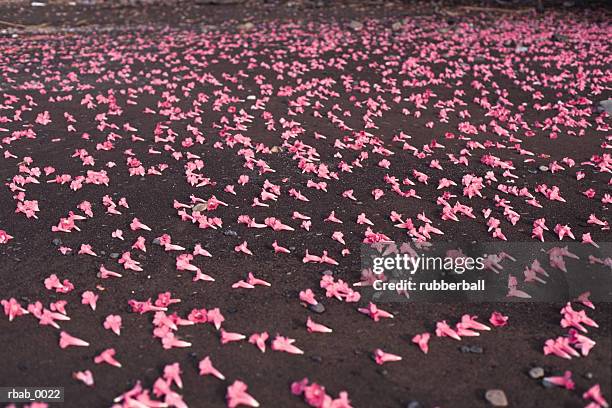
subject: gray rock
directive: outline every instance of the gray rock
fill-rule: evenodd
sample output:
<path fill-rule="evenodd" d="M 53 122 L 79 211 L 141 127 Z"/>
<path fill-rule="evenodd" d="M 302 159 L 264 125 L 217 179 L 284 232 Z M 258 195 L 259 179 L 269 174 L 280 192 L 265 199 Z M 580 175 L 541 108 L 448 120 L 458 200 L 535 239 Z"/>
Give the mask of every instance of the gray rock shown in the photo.
<path fill-rule="evenodd" d="M 254 24 L 250 22 L 248 22 L 238 25 L 238 29 L 242 31 L 249 31 L 255 28 L 255 26 Z"/>
<path fill-rule="evenodd" d="M 236 231 L 229 229 L 222 232 L 226 236 L 238 237 L 238 233 Z"/>
<path fill-rule="evenodd" d="M 483 354 L 484 351 L 482 347 L 473 345 L 469 346 L 465 345 L 459 348 L 462 353 Z"/>
<path fill-rule="evenodd" d="M 362 30 L 364 26 L 361 22 L 353 20 L 354 21 L 351 21 L 349 25 L 352 30 L 358 31 Z"/>
<path fill-rule="evenodd" d="M 529 370 L 529 376 L 533 379 L 538 379 L 544 377 L 545 373 L 543 368 L 541 367 L 534 367 Z"/>
<path fill-rule="evenodd" d="M 401 22 L 396 22 L 392 24 L 392 30 L 397 31 L 401 30 L 403 26 Z"/>
<path fill-rule="evenodd" d="M 473 345 L 475 346 L 470 346 L 470 352 L 476 354 L 483 354 L 484 350 L 481 346 L 477 346 Z"/>
<path fill-rule="evenodd" d="M 308 307 L 309 310 L 315 313 L 320 314 L 324 313 L 326 309 L 322 303 L 318 303 L 314 305 L 309 304 Z"/>
<path fill-rule="evenodd" d="M 544 165 L 539 166 L 538 168 L 541 172 L 545 172 L 549 171 L 549 167 Z"/>
<path fill-rule="evenodd" d="M 312 357 L 311 355 L 311 360 L 318 363 L 321 363 L 323 359 L 322 358 L 322 357 L 317 355 L 313 355 Z"/>
<path fill-rule="evenodd" d="M 423 408 L 423 406 L 419 401 L 413 400 L 411 401 L 410 401 L 406 404 L 406 408 Z"/>
<path fill-rule="evenodd" d="M 521 53 L 526 52 L 528 51 L 528 47 L 520 45 L 518 45 L 515 49 L 516 52 Z"/>
<path fill-rule="evenodd" d="M 120 256 L 120 254 L 115 252 L 114 252 L 109 255 L 110 257 L 110 258 L 114 259 L 118 259 Z"/>
<path fill-rule="evenodd" d="M 553 34 L 551 38 L 552 41 L 559 42 L 564 42 L 568 40 L 568 37 L 564 35 L 560 34 Z"/>
<path fill-rule="evenodd" d="M 62 240 L 59 238 L 54 238 L 52 241 L 53 245 L 56 246 L 61 246 L 62 244 Z"/>
<path fill-rule="evenodd" d="M 599 106 L 601 110 L 606 112 L 607 114 L 612 116 L 612 99 L 606 99 L 608 100 L 604 100 L 599 103 Z"/>
<path fill-rule="evenodd" d="M 485 398 L 492 406 L 497 407 L 504 407 L 508 406 L 508 401 L 506 396 L 503 390 L 497 389 L 491 389 L 486 391 Z"/>
<path fill-rule="evenodd" d="M 160 240 L 160 238 L 158 237 L 152 240 L 153 244 L 157 245 L 161 245 Z"/>

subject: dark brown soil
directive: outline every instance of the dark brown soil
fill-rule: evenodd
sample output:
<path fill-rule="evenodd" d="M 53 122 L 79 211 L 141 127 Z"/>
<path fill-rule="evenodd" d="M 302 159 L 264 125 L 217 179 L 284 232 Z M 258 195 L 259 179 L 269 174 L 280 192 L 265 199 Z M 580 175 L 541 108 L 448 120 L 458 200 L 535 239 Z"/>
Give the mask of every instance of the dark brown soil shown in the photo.
<path fill-rule="evenodd" d="M 325 248 L 341 265 L 331 268 L 335 276 L 351 283 L 359 281 L 359 247 L 366 226 L 353 222 L 363 212 L 375 225 L 373 229 L 397 240 L 406 240 L 405 231 L 393 227 L 388 214 L 394 210 L 414 219 L 423 210 L 445 234 L 444 240 L 467 241 L 492 240 L 480 211 L 494 206 L 492 186 L 482 199 L 462 197 L 461 178 L 467 171 L 482 175 L 490 169 L 479 162 L 482 152 L 475 151 L 468 167 L 451 165 L 446 153 L 458 155 L 465 142 L 443 138 L 446 131 L 458 134 L 459 110 L 469 110 L 471 124 L 490 124 L 492 118 L 473 100 L 480 95 L 471 85 L 474 69 L 461 79 L 441 76 L 441 83 L 401 87 L 403 97 L 430 89 L 435 95 L 418 118 L 403 116 L 402 109 L 417 110 L 411 102 L 392 103 L 391 86 L 382 83 L 386 66 L 399 81 L 410 79 L 386 58 L 397 54 L 401 63 L 423 51 L 419 62 L 440 77 L 454 60 L 491 70 L 492 79 L 486 83 L 492 105 L 498 101 L 495 89 L 508 90 L 506 106 L 512 114 L 525 102 L 524 120 L 534 127 L 535 137 L 523 137 L 522 148 L 548 156 L 527 164 L 514 150 L 492 148 L 488 152 L 515 163 L 518 186 L 558 185 L 567 203 L 549 201 L 538 194 L 541 210 L 508 195 L 522 219 L 514 227 L 503 219 L 505 236 L 512 241 L 530 241 L 533 219 L 545 217 L 548 225 L 570 224 L 577 238 L 589 231 L 595 241 L 609 241 L 610 233 L 585 223 L 591 213 L 610 221 L 609 208 L 600 200 L 609 190 L 610 176 L 581 163 L 603 153 L 608 131 L 598 129 L 597 118 L 609 126 L 611 122 L 595 109 L 600 100 L 610 98 L 610 21 L 606 10 L 572 13 L 484 15 L 462 13 L 450 19 L 422 5 L 384 7 L 341 6 L 323 9 L 198 7 L 137 9 L 57 7 L 20 9 L 0 5 L 0 19 L 34 27 L 10 29 L 0 36 L 0 106 L 8 94 L 19 97 L 18 107 L 27 103 L 27 94 L 38 104 L 19 121 L 0 124 L 11 132 L 32 126 L 38 137 L 0 145 L 19 159 L 0 159 L 0 179 L 8 181 L 0 193 L 0 227 L 15 238 L 0 247 L 0 299 L 16 298 L 23 305 L 67 299 L 70 318 L 61 329 L 90 342 L 91 347 L 59 349 L 58 331 L 27 315 L 12 322 L 0 317 L 0 386 L 65 386 L 65 407 L 107 407 L 138 380 L 150 388 L 167 363 L 180 362 L 185 386 L 181 392 L 189 407 L 224 407 L 226 387 L 239 378 L 263 407 L 298 407 L 307 405 L 290 392 L 290 384 L 305 377 L 322 385 L 333 396 L 346 389 L 355 407 L 401 407 L 416 399 L 425 407 L 486 407 L 485 390 L 503 388 L 512 407 L 584 407 L 583 392 L 598 382 L 608 400 L 612 398 L 612 306 L 604 302 L 588 313 L 601 326 L 588 332 L 597 344 L 588 357 L 565 360 L 541 352 L 545 340 L 566 334 L 559 324 L 561 304 L 536 303 L 448 304 L 380 304 L 396 317 L 376 323 L 356 311 L 356 305 L 325 298 L 318 284 L 325 267 L 301 263 L 305 250 L 320 255 Z M 339 181 L 328 180 L 328 193 L 305 187 L 316 176 L 302 173 L 286 147 L 279 153 L 260 155 L 276 172 L 261 175 L 244 167 L 239 146 L 217 149 L 212 145 L 225 139 L 219 130 L 222 116 L 232 120 L 231 104 L 256 116 L 243 134 L 269 147 L 283 145 L 281 118 L 298 121 L 306 131 L 301 140 L 316 147 L 323 163 L 336 170 L 334 141 L 352 133 L 339 130 L 326 116 L 330 109 L 355 130 L 363 130 L 366 106 L 356 107 L 350 96 L 363 101 L 382 95 L 392 108 L 373 120 L 379 129 L 369 129 L 395 151 L 389 171 L 376 165 L 382 157 L 375 154 L 351 174 L 342 173 Z M 224 329 L 247 334 L 264 331 L 293 338 L 306 354 L 299 356 L 269 350 L 264 354 L 247 342 L 220 345 L 218 332 L 210 324 L 181 327 L 178 337 L 193 343 L 192 348 L 165 350 L 153 335 L 152 315 L 129 313 L 128 300 L 153 298 L 167 290 L 183 302 L 170 308 L 184 317 L 194 308 L 220 308 L 226 319 Z M 45 182 L 54 176 L 40 176 L 40 184 L 26 184 L 26 199 L 39 200 L 38 221 L 15 213 L 16 202 L 8 186 L 24 156 L 33 158 L 32 167 L 54 166 L 59 174 L 81 175 L 88 170 L 107 170 L 110 186 L 85 184 L 80 190 Z M 559 112 L 534 110 L 533 93 L 520 87 L 544 76 L 556 80 L 535 87 L 543 93 L 542 105 L 585 97 L 592 101 L 584 118 L 589 124 L 581 138 L 567 134 L 572 128 L 562 125 L 557 140 L 536 125 Z M 509 325 L 460 342 L 433 337 L 427 356 L 409 341 L 415 334 L 434 330 L 437 320 L 457 321 L 464 313 L 479 315 L 484 322 L 494 310 L 509 316 Z M 276 95 L 283 86 L 295 87 L 315 78 L 333 78 L 336 95 L 324 102 L 323 118 L 314 117 L 311 108 L 293 117 L 287 113 L 303 90 L 289 97 Z M 145 107 L 159 112 L 164 90 L 180 99 L 170 104 L 188 112 L 199 91 L 210 96 L 197 114 L 206 142 L 187 149 L 180 145 L 193 118 L 168 121 L 162 114 L 144 114 Z M 191 194 L 206 199 L 213 195 L 230 204 L 211 213 L 223 218 L 223 228 L 216 231 L 179 220 L 172 200 L 188 203 Z M 205 163 L 201 172 L 219 184 L 196 188 L 185 181 L 186 157 L 176 161 L 154 138 L 155 125 L 163 123 L 178 133 L 174 149 L 199 155 Z M 196 257 L 194 263 L 217 281 L 192 283 L 192 272 L 175 270 L 175 255 L 151 243 L 164 232 L 170 234 L 174 242 L 190 250 L 199 242 L 213 254 L 213 258 Z M 460 186 L 450 189 L 465 204 L 472 205 L 479 219 L 450 222 L 439 220 L 437 180 L 445 176 Z M 428 186 L 417 185 L 421 200 L 400 198 L 384 186 L 384 174 L 408 177 L 414 168 L 434 176 Z M 85 94 L 106 95 L 113 91 L 123 114 L 106 118 L 120 128 L 98 130 L 95 116 L 109 110 L 104 103 L 90 110 L 80 103 Z M 95 216 L 79 224 L 82 232 L 54 233 L 50 229 L 85 199 L 91 202 Z M 548 376 L 573 371 L 576 391 L 544 387 L 526 374 L 532 366 L 542 366 Z M 268 130 L 259 110 L 251 111 L 247 95 L 260 95 L 257 74 L 275 89 L 265 109 L 276 119 L 276 130 Z M 409 143 L 420 148 L 435 138 L 447 147 L 422 161 L 390 140 L 401 131 L 413 136 Z M 249 229 L 235 222 L 240 214 L 250 214 L 259 222 L 272 215 L 297 228 L 294 233 Z M 127 252 L 139 234 L 147 239 L 147 253 L 131 250 L 145 272 L 124 271 L 109 254 Z M 165 162 L 170 166 L 159 176 L 128 176 L 126 148 L 142 161 L 145 169 Z M 282 197 L 268 208 L 250 207 L 266 179 L 282 187 Z M 222 82 L 226 93 L 242 100 L 213 110 L 214 91 L 224 89 L 189 76 L 209 73 Z M 298 292 L 311 287 L 327 310 L 315 316 L 299 304 Z M 435 102 L 452 99 L 456 88 L 466 92 L 447 123 L 441 123 Z M 76 289 L 67 295 L 46 291 L 43 281 L 52 273 L 71 280 Z M 309 66 L 295 77 L 266 69 L 258 63 L 276 60 Z M 198 376 L 197 362 L 208 354 L 229 381 Z M 82 243 L 90 244 L 100 257 L 61 255 L 52 240 L 59 238 L 76 252 Z M 578 167 L 554 175 L 535 170 L 565 156 L 574 159 Z M 273 284 L 271 288 L 230 289 L 250 271 Z M 130 206 L 119 216 L 106 215 L 101 198 L 108 194 L 116 201 L 125 196 Z M 124 368 L 93 364 L 94 355 L 112 346 Z M 343 85 L 344 75 L 382 86 L 380 91 L 347 91 Z M 370 355 L 376 347 L 403 356 L 402 362 L 376 366 Z M 121 314 L 124 323 L 120 338 L 101 326 L 108 314 Z M 334 329 L 333 334 L 309 334 L 304 327 L 308 316 Z M 309 63 L 341 57 L 348 61 L 344 69 L 316 69 Z M 82 291 L 95 290 L 101 295 L 95 312 L 80 303 Z M 122 279 L 102 281 L 95 276 L 101 264 L 124 274 Z M 308 233 L 290 218 L 294 210 L 313 217 L 313 226 Z M 89 369 L 95 374 L 93 389 L 73 379 L 72 372 Z M 340 245 L 328 237 L 341 228 L 352 254 L 343 259 Z M 122 135 L 111 151 L 95 149 L 112 131 Z M 83 167 L 74 150 L 85 149 L 97 160 L 93 167 Z M 306 44 L 332 42 L 335 47 L 309 55 Z M 136 92 L 135 105 L 128 104 L 125 91 L 148 86 L 156 93 Z M 513 145 L 489 130 L 473 137 L 482 143 L 488 139 Z M 128 224 L 136 216 L 154 231 L 131 231 Z M 48 110 L 53 122 L 46 126 L 35 124 L 36 114 Z M 286 194 L 291 187 L 302 191 L 311 202 L 296 201 Z M 234 247 L 246 239 L 255 256 L 235 253 Z M 274 254 L 270 245 L 276 239 L 293 254 Z M 77 132 L 67 132 L 64 111 L 74 116 Z M 579 68 L 588 70 L 584 90 L 576 85 Z M 332 211 L 345 222 L 340 226 L 322 221 Z M 356 33 L 348 26 L 351 19 L 366 22 L 362 32 Z M 461 353 L 463 345 L 481 346 L 484 354 Z M 341 198 L 341 192 L 353 188 L 358 203 Z M 441 160 L 444 172 L 428 168 L 431 157 Z M 523 56 L 512 57 L 519 42 L 530 48 Z M 241 174 L 248 174 L 252 181 L 243 187 L 235 183 Z M 370 191 L 385 188 L 385 196 L 375 202 Z M 125 242 L 110 237 L 117 228 L 124 230 Z M 226 184 L 236 184 L 236 196 L 222 192 Z M 504 62 L 519 74 L 516 81 L 508 77 Z M 593 200 L 581 194 L 590 186 L 598 192 Z M 392 24 L 405 18 L 404 30 L 392 31 Z M 0 117 L 13 117 L 13 108 L 1 108 Z M 23 86 L 39 82 L 47 94 Z M 139 130 L 131 133 L 120 129 L 126 122 Z M 181 89 L 194 81 L 194 90 L 186 96 Z M 74 99 L 53 103 L 48 98 L 70 96 Z M 255 23 L 252 30 L 239 29 L 246 20 Z M 130 75 L 110 79 L 107 74 L 121 71 Z M 343 151 L 348 163 L 360 153 Z M 576 181 L 577 169 L 587 172 L 584 180 Z M 69 71 L 78 73 L 78 81 L 67 81 Z M 328 140 L 315 140 L 314 131 L 326 135 Z M 237 77 L 235 82 L 223 78 L 224 72 Z M 550 38 L 553 33 L 564 36 L 560 42 Z M 92 135 L 89 141 L 80 138 L 83 131 Z M 132 133 L 146 141 L 131 142 Z M 160 155 L 148 154 L 150 148 L 164 152 Z M 249 69 L 250 57 L 260 66 Z M 520 72 L 521 63 L 534 72 Z M 434 51 L 440 59 L 427 61 Z"/>

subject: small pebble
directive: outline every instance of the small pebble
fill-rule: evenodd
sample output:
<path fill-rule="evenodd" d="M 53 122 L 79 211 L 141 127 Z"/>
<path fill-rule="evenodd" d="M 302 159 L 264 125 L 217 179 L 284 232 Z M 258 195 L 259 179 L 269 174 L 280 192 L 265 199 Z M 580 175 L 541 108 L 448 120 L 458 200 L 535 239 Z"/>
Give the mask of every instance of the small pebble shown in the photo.
<path fill-rule="evenodd" d="M 484 350 L 481 346 L 470 346 L 470 352 L 476 354 L 483 354 Z"/>
<path fill-rule="evenodd" d="M 534 367 L 529 370 L 529 376 L 534 379 L 538 379 L 544 377 L 544 375 L 545 373 L 543 368 L 541 367 Z"/>
<path fill-rule="evenodd" d="M 54 238 L 52 241 L 53 245 L 57 246 L 61 246 L 62 244 L 62 240 L 58 238 Z"/>
<path fill-rule="evenodd" d="M 350 24 L 350 28 L 352 28 L 354 30 L 359 31 L 359 30 L 363 29 L 363 25 L 361 22 L 355 21 L 351 21 Z"/>
<path fill-rule="evenodd" d="M 120 254 L 118 253 L 114 253 L 116 252 L 112 253 L 109 256 L 111 257 L 109 258 L 116 259 L 120 257 Z"/>
<path fill-rule="evenodd" d="M 311 360 L 315 362 L 320 363 L 322 362 L 322 357 L 317 355 L 313 355 L 312 357 L 311 355 Z"/>
<path fill-rule="evenodd" d="M 423 408 L 423 405 L 419 402 L 415 400 L 414 400 L 407 402 L 406 408 Z"/>
<path fill-rule="evenodd" d="M 200 203 L 193 206 L 192 211 L 193 212 L 197 212 L 201 213 L 207 210 L 207 204 L 205 203 Z"/>
<path fill-rule="evenodd" d="M 481 346 L 477 346 L 471 345 L 473 346 L 469 346 L 465 345 L 467 346 L 462 346 L 461 345 L 460 350 L 462 353 L 465 353 L 482 354 L 484 351 L 482 347 Z"/>
<path fill-rule="evenodd" d="M 549 167 L 544 165 L 539 166 L 538 168 L 541 172 L 545 172 L 549 171 Z"/>
<path fill-rule="evenodd" d="M 238 233 L 236 231 L 232 230 L 226 230 L 222 233 L 226 236 L 238 237 Z"/>
<path fill-rule="evenodd" d="M 492 406 L 497 407 L 504 407 L 508 406 L 507 398 L 503 390 L 497 389 L 491 389 L 486 391 L 485 398 Z"/>
<path fill-rule="evenodd" d="M 314 305 L 309 304 L 308 307 L 308 309 L 315 313 L 321 314 L 325 312 L 325 308 L 322 303 L 318 303 Z"/>

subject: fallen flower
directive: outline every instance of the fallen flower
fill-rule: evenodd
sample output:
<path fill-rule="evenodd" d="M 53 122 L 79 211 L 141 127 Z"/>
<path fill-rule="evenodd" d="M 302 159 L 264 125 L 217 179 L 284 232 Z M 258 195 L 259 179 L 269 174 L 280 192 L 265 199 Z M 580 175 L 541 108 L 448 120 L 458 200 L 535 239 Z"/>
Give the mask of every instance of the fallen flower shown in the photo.
<path fill-rule="evenodd" d="M 140 230 L 140 229 L 144 230 L 151 231 L 151 228 L 144 224 L 140 222 L 138 218 L 134 218 L 130 224 L 130 227 L 132 231 Z"/>
<path fill-rule="evenodd" d="M 4 230 L 0 229 L 0 244 L 7 244 L 10 240 L 14 238 L 14 237 L 10 235 Z"/>
<path fill-rule="evenodd" d="M 306 325 L 308 332 L 313 333 L 313 332 L 324 333 L 330 333 L 334 330 L 321 324 L 316 323 L 309 317 L 308 317 Z"/>
<path fill-rule="evenodd" d="M 489 319 L 489 322 L 493 325 L 497 327 L 502 327 L 506 325 L 507 325 L 508 317 L 503 315 L 499 312 L 494 311 L 491 315 Z"/>
<path fill-rule="evenodd" d="M 604 408 L 608 408 L 609 406 L 608 402 L 606 401 L 601 392 L 600 384 L 595 384 L 590 389 L 583 393 L 582 398 L 585 399 L 590 399 L 600 406 Z"/>
<path fill-rule="evenodd" d="M 89 346 L 89 343 L 81 339 L 74 337 L 70 335 L 67 332 L 63 331 L 61 332 L 60 333 L 60 337 L 59 344 L 60 348 L 64 349 L 71 346 L 78 346 L 85 347 Z"/>
<path fill-rule="evenodd" d="M 226 344 L 230 342 L 233 342 L 240 341 L 246 338 L 246 336 L 240 333 L 228 332 L 221 328 L 220 332 L 221 332 L 220 336 L 221 342 L 222 344 Z"/>
<path fill-rule="evenodd" d="M 113 366 L 120 368 L 122 367 L 121 363 L 118 362 L 114 357 L 114 356 L 116 352 L 114 348 L 110 348 L 105 350 L 100 354 L 98 356 L 94 357 L 94 362 L 97 364 L 106 363 Z"/>
<path fill-rule="evenodd" d="M 246 384 L 241 381 L 236 380 L 232 385 L 228 386 L 226 396 L 228 408 L 234 408 L 243 405 L 251 407 L 259 407 L 259 403 L 249 394 L 247 392 L 248 388 Z"/>
<path fill-rule="evenodd" d="M 272 350 L 286 352 L 292 354 L 305 354 L 302 350 L 292 344 L 295 342 L 295 339 L 292 339 L 278 335 L 277 335 L 273 341 L 271 346 Z"/>
<path fill-rule="evenodd" d="M 92 372 L 89 370 L 87 370 L 83 371 L 73 372 L 73 378 L 82 382 L 86 385 L 90 387 L 94 385 L 94 380 Z"/>
<path fill-rule="evenodd" d="M 359 312 L 370 316 L 376 323 L 382 318 L 395 318 L 392 314 L 388 312 L 378 308 L 374 303 L 370 302 L 367 308 L 358 308 Z"/>
<path fill-rule="evenodd" d="M 436 323 L 436 328 L 435 332 L 436 336 L 441 337 L 450 337 L 456 340 L 461 340 L 461 338 L 457 332 L 451 328 L 450 327 L 446 322 L 447 321 L 441 321 Z"/>
<path fill-rule="evenodd" d="M 250 344 L 254 344 L 259 348 L 262 353 L 265 352 L 266 348 L 266 341 L 268 340 L 269 336 L 267 332 L 264 332 L 260 333 L 255 333 L 251 335 L 248 340 Z"/>
<path fill-rule="evenodd" d="M 82 298 L 81 303 L 84 305 L 89 305 L 94 312 L 95 312 L 97 303 L 99 296 L 90 291 L 86 291 L 82 293 Z"/>
<path fill-rule="evenodd" d="M 416 335 L 412 338 L 412 342 L 418 345 L 422 352 L 426 354 L 428 353 L 429 349 L 428 343 L 430 339 L 430 333 L 425 332 L 425 333 L 418 334 Z"/>
<path fill-rule="evenodd" d="M 564 376 L 556 376 L 544 377 L 543 382 L 561 387 L 565 388 L 569 390 L 574 390 L 575 385 L 572 379 L 572 375 L 571 371 L 565 371 Z"/>
<path fill-rule="evenodd" d="M 115 334 L 119 336 L 120 334 L 122 324 L 122 320 L 121 316 L 117 315 L 108 315 L 105 319 L 103 326 L 105 329 L 113 331 Z"/>
<path fill-rule="evenodd" d="M 212 364 L 210 357 L 207 356 L 199 362 L 199 373 L 201 376 L 208 375 L 212 375 L 221 380 L 225 380 L 225 376 L 215 368 Z"/>
<path fill-rule="evenodd" d="M 376 364 L 381 365 L 388 362 L 392 362 L 401 361 L 403 357 L 393 354 L 384 352 L 382 349 L 376 349 L 373 354 Z"/>
<path fill-rule="evenodd" d="M 183 383 L 180 375 L 182 372 L 179 363 L 174 363 L 165 366 L 164 368 L 163 375 L 164 379 L 171 385 L 174 381 L 178 388 L 183 389 Z"/>

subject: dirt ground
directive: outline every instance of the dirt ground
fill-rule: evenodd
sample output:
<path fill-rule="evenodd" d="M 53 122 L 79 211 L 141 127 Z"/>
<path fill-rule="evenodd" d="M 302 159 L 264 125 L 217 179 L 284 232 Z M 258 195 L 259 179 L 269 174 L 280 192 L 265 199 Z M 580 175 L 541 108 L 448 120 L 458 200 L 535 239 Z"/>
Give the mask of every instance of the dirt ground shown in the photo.
<path fill-rule="evenodd" d="M 288 7 L 275 3 L 256 7 L 197 6 L 134 8 L 56 6 L 20 8 L 0 5 L 0 178 L 6 182 L 0 193 L 0 229 L 14 237 L 0 248 L 0 299 L 15 298 L 22 306 L 66 300 L 70 321 L 60 322 L 61 329 L 90 343 L 90 347 L 59 348 L 59 330 L 41 325 L 32 315 L 0 320 L 0 386 L 64 386 L 66 407 L 106 407 L 138 381 L 150 389 L 166 364 L 180 362 L 184 387 L 179 392 L 190 407 L 224 407 L 227 385 L 240 378 L 263 407 L 299 407 L 307 404 L 289 391 L 291 383 L 305 377 L 324 386 L 333 397 L 346 390 L 354 407 L 404 407 L 416 400 L 424 407 L 486 407 L 485 390 L 503 389 L 511 407 L 585 407 L 584 392 L 596 383 L 609 402 L 612 396 L 612 305 L 602 301 L 586 313 L 600 325 L 586 334 L 597 343 L 588 356 L 567 360 L 542 353 L 545 341 L 568 333 L 560 324 L 562 303 L 379 303 L 396 317 L 375 322 L 356 310 L 368 302 L 349 303 L 326 297 L 319 284 L 324 270 L 351 284 L 360 280 L 360 245 L 367 227 L 353 221 L 363 212 L 373 222 L 372 230 L 402 242 L 410 238 L 388 218 L 392 210 L 414 220 L 423 211 L 444 234 L 444 241 L 493 241 L 481 211 L 491 207 L 509 241 L 531 241 L 532 221 L 544 217 L 551 230 L 546 240 L 557 240 L 552 227 L 569 224 L 578 240 L 586 232 L 597 242 L 610 241 L 610 230 L 586 222 L 591 214 L 609 222 L 610 174 L 587 163 L 610 154 L 610 120 L 596 107 L 611 96 L 611 14 L 605 8 L 547 13 L 484 13 L 424 4 L 376 6 L 341 4 L 331 7 Z M 225 318 L 223 329 L 248 335 L 265 331 L 294 339 L 304 355 L 259 350 L 246 341 L 222 345 L 213 325 L 181 326 L 176 335 L 193 346 L 166 350 L 153 335 L 153 314 L 131 313 L 129 299 L 145 300 L 167 291 L 182 301 L 168 309 L 185 318 L 193 308 L 220 308 Z M 466 312 L 486 323 L 494 310 L 510 317 L 506 326 L 458 341 L 433 336 L 436 321 L 456 322 Z M 487 185 L 481 197 L 463 197 L 461 181 L 467 172 L 482 176 L 491 169 L 502 183 L 528 188 L 544 207 L 530 206 L 525 200 Z M 216 280 L 192 282 L 193 272 L 176 270 L 176 252 L 166 252 L 152 241 L 165 232 L 190 253 L 198 242 L 213 255 L 191 261 Z M 212 196 L 227 203 L 207 215 L 223 219 L 223 227 L 203 229 L 179 216 L 172 202 L 191 203 L 191 194 L 207 200 Z M 477 219 L 441 220 L 438 184 L 442 177 L 458 183 L 447 190 L 472 207 Z M 400 197 L 385 182 L 385 175 L 413 178 L 413 169 L 428 174 L 431 181 L 414 186 L 421 199 Z M 300 141 L 316 149 L 320 161 L 340 178 L 325 179 L 299 168 Z M 91 202 L 94 216 L 75 223 L 82 230 L 64 234 L 51 229 L 85 200 Z M 87 176 L 87 170 L 106 171 L 109 185 L 86 183 L 74 192 L 67 184 L 49 183 L 56 175 Z M 572 370 L 575 390 L 547 387 L 527 374 L 536 365 L 552 377 Z M 370 146 L 340 149 L 333 142 L 349 143 L 361 130 L 375 135 L 394 155 L 385 157 Z M 247 228 L 236 220 L 245 213 L 259 221 L 275 216 L 296 231 Z M 266 207 L 252 207 L 266 180 L 281 187 L 282 195 Z M 38 220 L 16 212 L 20 188 L 39 205 Z M 309 287 L 325 306 L 325 313 L 315 314 L 300 304 L 299 292 Z M 487 153 L 514 162 L 513 178 L 480 161 Z M 52 274 L 71 281 L 76 289 L 66 294 L 45 289 L 44 280 Z M 417 157 L 393 137 L 402 132 L 412 137 L 404 141 L 421 151 L 435 139 L 445 147 Z M 207 355 L 228 380 L 198 376 L 198 362 Z M 199 156 L 204 167 L 194 170 L 212 184 L 195 187 L 186 181 L 186 166 L 196 161 Z M 510 201 L 521 219 L 513 226 L 493 200 L 496 194 Z M 93 357 L 112 346 L 123 368 L 94 364 Z M 565 202 L 548 200 L 534 190 L 539 184 L 558 185 Z M 112 255 L 127 252 L 142 265 L 143 272 L 126 271 Z M 378 366 L 370 356 L 378 348 L 404 357 L 401 361 Z M 303 263 L 304 252 L 321 255 L 325 249 L 340 265 Z M 487 146 L 465 154 L 465 121 L 476 126 L 472 139 Z M 130 208 L 117 207 L 121 215 L 106 214 L 103 197 L 126 198 Z M 232 289 L 249 272 L 273 286 Z M 275 173 L 245 168 L 247 147 Z M 410 342 L 415 333 L 432 332 L 428 355 Z M 129 157 L 162 174 L 129 175 Z M 101 324 L 110 313 L 122 316 L 121 337 Z M 309 333 L 305 326 L 307 317 L 334 329 L 330 334 Z M 92 370 L 96 384 L 91 388 L 73 378 L 74 371 Z M 80 301 L 86 289 L 100 295 L 95 312 Z M 40 168 L 39 184 L 14 179 L 26 175 L 24 168 Z M 120 279 L 99 279 L 100 264 L 123 275 Z M 292 216 L 296 210 L 313 218 L 308 232 Z M 539 170 L 555 160 L 566 168 L 558 173 Z M 138 236 L 146 238 L 146 252 L 130 248 Z M 469 166 L 454 165 L 448 155 L 469 157 Z M 130 230 L 134 216 L 153 230 Z M 275 254 L 270 244 L 276 240 L 292 252 Z M 195 139 L 194 127 L 200 131 L 205 141 L 190 146 L 185 138 Z M 294 187 L 311 201 L 297 201 L 287 193 Z M 98 256 L 77 254 L 82 244 L 89 244 Z M 344 232 L 345 246 L 329 238 L 338 229 Z M 252 257 L 233 250 L 246 240 Z M 495 130 L 498 125 L 520 138 L 520 143 Z M 370 153 L 360 168 L 353 163 L 364 150 Z M 325 191 L 307 185 L 309 180 L 328 183 Z M 481 346 L 483 353 L 462 353 L 465 346 Z M 322 221 L 333 211 L 343 224 Z M 339 171 L 340 160 L 352 165 L 352 173 Z M 236 182 L 243 173 L 251 178 L 243 187 Z M 385 191 L 379 200 L 371 195 L 376 187 Z M 33 130 L 36 137 L 9 136 Z M 535 155 L 520 155 L 515 143 Z M 575 160 L 575 168 L 562 163 L 563 157 Z M 356 202 L 341 196 L 352 189 Z M 52 121 L 36 120 L 46 110 Z M 592 199 L 582 193 L 591 187 L 596 193 Z M 111 237 L 120 228 L 126 240 Z M 82 162 L 89 155 L 96 161 L 90 166 Z M 429 167 L 435 158 L 444 170 Z M 234 184 L 236 196 L 223 190 Z M 237 135 L 251 138 L 246 147 Z M 63 256 L 58 247 L 73 249 Z M 45 176 L 45 167 L 57 170 Z"/>

